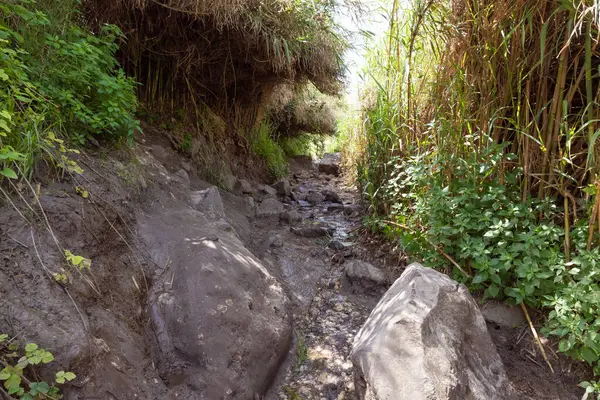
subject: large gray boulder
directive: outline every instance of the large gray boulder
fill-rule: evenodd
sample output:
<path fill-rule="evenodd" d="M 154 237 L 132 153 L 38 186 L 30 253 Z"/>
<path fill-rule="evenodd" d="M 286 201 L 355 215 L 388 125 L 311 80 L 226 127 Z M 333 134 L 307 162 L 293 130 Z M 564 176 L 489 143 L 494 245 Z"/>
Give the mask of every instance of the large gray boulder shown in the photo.
<path fill-rule="evenodd" d="M 151 321 L 152 337 L 156 339 L 155 357 L 160 375 L 174 393 L 182 393 L 182 398 L 207 399 L 253 399 L 261 396 L 270 384 L 291 343 L 291 319 L 288 308 L 288 299 L 283 289 L 256 257 L 238 240 L 234 233 L 209 220 L 197 210 L 176 208 L 146 217 L 138 221 L 139 234 L 154 263 L 166 269 L 154 280 L 148 299 L 148 309 Z"/>
<path fill-rule="evenodd" d="M 326 153 L 319 163 L 318 168 L 319 172 L 336 175 L 340 174 L 340 162 L 341 158 L 340 153 Z"/>
<path fill-rule="evenodd" d="M 351 355 L 354 364 L 357 391 L 361 399 L 378 400 L 497 400 L 514 398 L 501 360 L 488 334 L 485 322 L 475 302 L 464 285 L 459 284 L 443 274 L 415 263 L 409 266 L 402 275 L 385 294 L 355 338 Z"/>

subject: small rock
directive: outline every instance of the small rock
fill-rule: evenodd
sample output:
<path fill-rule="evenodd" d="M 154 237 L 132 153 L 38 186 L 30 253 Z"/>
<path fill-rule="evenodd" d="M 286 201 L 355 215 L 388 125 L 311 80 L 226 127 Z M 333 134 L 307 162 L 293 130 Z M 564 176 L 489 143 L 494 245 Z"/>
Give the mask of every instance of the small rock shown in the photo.
<path fill-rule="evenodd" d="M 354 243 L 350 242 L 345 242 L 337 240 L 332 240 L 328 245 L 328 247 L 333 249 L 342 251 L 347 249 L 351 249 L 354 245 Z"/>
<path fill-rule="evenodd" d="M 346 207 L 342 204 L 338 203 L 333 203 L 328 206 L 327 211 L 330 212 L 343 211 L 345 208 Z"/>
<path fill-rule="evenodd" d="M 280 214 L 280 220 L 286 223 L 291 224 L 299 222 L 301 222 L 303 218 L 302 217 L 297 211 L 293 210 L 291 211 L 285 211 L 281 213 Z"/>
<path fill-rule="evenodd" d="M 283 245 L 283 239 L 278 235 L 271 237 L 268 241 L 269 247 L 274 248 L 281 248 Z"/>
<path fill-rule="evenodd" d="M 308 202 L 303 200 L 297 200 L 298 204 L 302 207 L 310 207 L 311 205 L 312 204 Z"/>
<path fill-rule="evenodd" d="M 324 197 L 321 193 L 312 191 L 310 191 L 306 199 L 309 203 L 314 204 L 318 204 L 323 202 L 324 201 Z"/>
<path fill-rule="evenodd" d="M 307 195 L 308 194 L 302 193 L 293 192 L 291 195 L 291 198 L 296 201 L 306 201 Z"/>
<path fill-rule="evenodd" d="M 254 188 L 252 186 L 248 181 L 241 179 L 237 179 L 237 180 L 234 186 L 234 192 L 245 194 L 254 194 L 255 192 Z"/>
<path fill-rule="evenodd" d="M 335 230 L 334 228 L 317 225 L 310 225 L 312 226 L 294 227 L 290 228 L 291 232 L 298 236 L 305 237 L 313 238 L 326 236 L 328 235 L 332 235 Z"/>
<path fill-rule="evenodd" d="M 291 193 L 291 188 L 289 180 L 285 178 L 283 178 L 273 185 L 273 186 L 276 191 L 276 193 L 280 195 L 281 196 L 290 196 L 292 192 Z"/>
<path fill-rule="evenodd" d="M 230 192 L 234 192 L 236 187 L 237 179 L 236 177 L 230 174 L 227 174 L 221 177 L 221 184 L 223 188 Z"/>
<path fill-rule="evenodd" d="M 385 284 L 385 274 L 380 269 L 376 267 L 371 264 L 361 260 L 352 260 L 346 264 L 345 271 L 346 275 L 350 280 L 363 281 L 369 281 L 378 285 L 382 285 Z"/>
<path fill-rule="evenodd" d="M 258 201 L 263 201 L 269 198 L 275 197 L 277 196 L 277 192 L 273 187 L 266 185 L 260 185 L 256 195 Z"/>
<path fill-rule="evenodd" d="M 333 203 L 338 203 L 340 202 L 340 198 L 338 194 L 335 192 L 329 189 L 325 189 L 320 193 L 322 193 L 326 201 L 335 202 Z"/>
<path fill-rule="evenodd" d="M 261 203 L 257 208 L 256 213 L 258 217 L 263 217 L 278 216 L 284 209 L 283 204 L 278 200 L 274 198 L 268 198 Z"/>
<path fill-rule="evenodd" d="M 213 219 L 225 218 L 225 213 L 220 193 L 216 187 L 211 187 L 201 191 L 192 192 L 190 196 L 190 203 L 195 209 L 202 212 L 210 218 Z"/>
<path fill-rule="evenodd" d="M 191 172 L 192 168 L 192 167 L 191 163 L 186 161 L 182 161 L 181 164 L 183 169 L 187 172 Z"/>
<path fill-rule="evenodd" d="M 344 212 L 343 210 L 344 215 L 349 216 L 356 214 L 360 214 L 364 209 L 362 205 L 358 204 L 353 204 L 344 207 Z"/>

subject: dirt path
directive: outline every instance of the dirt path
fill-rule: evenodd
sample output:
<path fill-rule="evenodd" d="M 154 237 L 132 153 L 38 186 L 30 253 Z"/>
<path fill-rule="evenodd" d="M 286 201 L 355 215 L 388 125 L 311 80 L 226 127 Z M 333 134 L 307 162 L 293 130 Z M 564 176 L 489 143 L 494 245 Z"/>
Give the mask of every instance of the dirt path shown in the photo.
<path fill-rule="evenodd" d="M 284 282 L 293 300 L 294 314 L 295 344 L 265 399 L 355 399 L 352 366 L 349 356 L 353 339 L 384 291 L 384 287 L 365 288 L 354 283 L 345 275 L 345 269 L 349 262 L 356 257 L 357 249 L 355 231 L 361 226 L 362 210 L 357 204 L 357 194 L 354 189 L 346 186 L 341 178 L 305 170 L 296 172 L 292 181 L 294 201 L 286 205 L 286 212 L 295 217 L 297 212 L 304 220 L 300 223 L 275 222 L 271 219 L 257 219 L 254 228 L 263 237 L 255 239 L 253 246 L 263 260 L 271 266 L 271 270 L 279 270 L 279 278 Z M 329 234 L 321 235 L 318 230 L 326 230 Z M 324 192 L 326 198 L 318 201 Z"/>
<path fill-rule="evenodd" d="M 386 290 L 387 285 L 371 285 L 366 287 L 347 277 L 346 267 L 356 259 L 366 259 L 386 274 L 386 284 L 398 277 L 402 268 L 396 261 L 398 257 L 383 257 L 372 254 L 375 248 L 381 250 L 385 244 L 369 245 L 357 235 L 364 213 L 358 205 L 358 194 L 354 188 L 347 186 L 342 178 L 304 170 L 295 173 L 293 183 L 295 200 L 286 205 L 286 211 L 300 213 L 304 222 L 290 226 L 286 223 L 257 219 L 254 227 L 262 238 L 255 241 L 255 249 L 273 272 L 279 270 L 280 280 L 285 283 L 294 303 L 295 344 L 290 352 L 265 400 L 285 399 L 294 400 L 356 400 L 352 363 L 349 357 L 354 337 Z M 488 321 L 491 337 L 507 367 L 509 377 L 521 398 L 558 399 L 574 399 L 577 381 L 571 375 L 569 365 L 562 365 L 558 379 L 547 371 L 533 341 L 528 336 L 528 328 L 524 326 L 516 327 L 502 326 Z M 331 235 L 314 238 L 301 237 L 295 233 L 314 225 L 330 229 Z M 329 198 L 315 204 L 307 201 L 312 193 L 328 193 L 332 191 L 334 199 Z M 545 382 L 533 391 L 530 382 Z M 340 250 L 331 248 L 336 242 Z M 518 343 L 507 348 L 506 343 Z"/>

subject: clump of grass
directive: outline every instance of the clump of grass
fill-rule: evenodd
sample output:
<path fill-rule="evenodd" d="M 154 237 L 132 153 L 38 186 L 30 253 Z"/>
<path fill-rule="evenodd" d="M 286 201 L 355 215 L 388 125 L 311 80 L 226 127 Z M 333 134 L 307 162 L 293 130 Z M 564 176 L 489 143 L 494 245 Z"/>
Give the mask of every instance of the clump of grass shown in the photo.
<path fill-rule="evenodd" d="M 274 134 L 274 130 L 271 124 L 268 120 L 263 120 L 254 130 L 250 132 L 249 139 L 252 151 L 259 157 L 265 161 L 268 172 L 271 179 L 275 180 L 288 174 L 288 164 L 283 150 L 272 136 Z"/>

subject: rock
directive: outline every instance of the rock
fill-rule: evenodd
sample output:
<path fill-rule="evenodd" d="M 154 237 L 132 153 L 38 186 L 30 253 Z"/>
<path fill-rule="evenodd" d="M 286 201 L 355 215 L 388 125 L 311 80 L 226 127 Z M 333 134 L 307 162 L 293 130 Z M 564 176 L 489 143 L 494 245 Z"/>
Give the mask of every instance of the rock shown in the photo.
<path fill-rule="evenodd" d="M 310 203 L 313 204 L 318 204 L 323 202 L 324 201 L 324 197 L 321 193 L 313 191 L 311 191 L 307 196 L 306 200 Z"/>
<path fill-rule="evenodd" d="M 325 189 L 321 192 L 324 197 L 325 200 L 328 201 L 335 203 L 340 203 L 340 199 L 339 195 L 335 192 L 329 189 Z"/>
<path fill-rule="evenodd" d="M 283 197 L 284 196 L 290 196 L 292 192 L 291 193 L 291 188 L 289 180 L 285 178 L 282 178 L 275 184 L 273 186 L 278 194 Z"/>
<path fill-rule="evenodd" d="M 293 227 L 289 230 L 294 234 L 298 236 L 312 238 L 321 237 L 331 235 L 335 232 L 335 228 L 333 228 L 326 226 L 320 225 L 314 224 L 316 225 L 308 225 L 300 227 Z"/>
<path fill-rule="evenodd" d="M 190 202 L 195 209 L 202 212 L 211 219 L 215 220 L 221 218 L 225 218 L 225 213 L 220 193 L 216 187 L 212 187 L 201 191 L 192 192 L 190 196 Z"/>
<path fill-rule="evenodd" d="M 234 192 L 244 194 L 254 194 L 255 192 L 254 188 L 252 186 L 248 181 L 241 179 L 237 179 L 235 184 L 234 187 Z"/>
<path fill-rule="evenodd" d="M 311 203 L 308 202 L 303 200 L 297 200 L 298 204 L 302 207 L 311 207 Z"/>
<path fill-rule="evenodd" d="M 358 204 L 352 204 L 344 207 L 343 213 L 347 216 L 358 215 L 364 211 L 364 207 L 362 205 Z"/>
<path fill-rule="evenodd" d="M 281 248 L 283 245 L 283 240 L 280 235 L 276 235 L 272 237 L 271 236 L 268 240 L 268 243 L 269 247 L 274 248 Z"/>
<path fill-rule="evenodd" d="M 256 195 L 258 201 L 263 201 L 269 198 L 272 198 L 277 196 L 277 190 L 270 186 L 266 185 L 260 185 Z"/>
<path fill-rule="evenodd" d="M 330 212 L 342 211 L 346 208 L 345 207 L 343 204 L 338 203 L 332 203 L 327 207 L 327 211 Z"/>
<path fill-rule="evenodd" d="M 230 174 L 225 174 L 225 175 L 221 177 L 221 184 L 223 188 L 230 192 L 234 192 L 236 187 L 237 179 L 236 177 Z"/>
<path fill-rule="evenodd" d="M 524 325 L 526 321 L 523 311 L 520 307 L 509 306 L 503 303 L 491 301 L 484 305 L 481 309 L 482 314 L 485 320 L 496 324 L 513 328 Z"/>
<path fill-rule="evenodd" d="M 329 248 L 337 250 L 342 250 L 351 249 L 354 245 L 354 243 L 350 242 L 345 242 L 338 240 L 332 240 L 328 245 Z"/>
<path fill-rule="evenodd" d="M 258 217 L 266 217 L 277 216 L 284 211 L 283 204 L 278 200 L 274 198 L 268 198 L 261 203 L 257 208 L 257 212 L 256 213 Z"/>
<path fill-rule="evenodd" d="M 356 336 L 353 345 L 351 355 L 355 370 L 355 383 L 360 399 L 435 400 L 502 400 L 515 398 L 500 358 L 488 334 L 485 322 L 475 302 L 464 285 L 459 284 L 443 274 L 415 263 L 407 268 L 404 273 L 386 293 Z"/>
<path fill-rule="evenodd" d="M 214 399 L 229 397 L 228 393 L 236 393 L 235 398 L 250 399 L 265 393 L 288 350 L 292 339 L 291 318 L 288 310 L 289 301 L 282 287 L 263 265 L 233 234 L 219 230 L 199 212 L 191 209 L 184 210 L 175 208 L 138 219 L 139 234 L 153 261 L 159 265 L 166 265 L 167 269 L 154 281 L 147 301 L 154 344 L 154 358 L 160 376 L 174 395 L 193 388 L 193 394 L 182 394 L 180 398 Z"/>
<path fill-rule="evenodd" d="M 326 153 L 320 162 L 318 166 L 318 171 L 324 173 L 338 175 L 340 171 L 340 160 L 341 158 L 340 153 Z"/>
<path fill-rule="evenodd" d="M 306 201 L 307 195 L 308 194 L 304 193 L 292 192 L 291 197 L 293 200 L 298 201 Z"/>
<path fill-rule="evenodd" d="M 301 215 L 297 211 L 293 210 L 291 211 L 285 211 L 281 213 L 280 214 L 280 220 L 291 225 L 291 224 L 301 222 L 303 219 Z"/>
<path fill-rule="evenodd" d="M 345 271 L 347 277 L 352 281 L 357 281 L 360 283 L 371 283 L 377 285 L 382 285 L 386 283 L 385 274 L 380 269 L 367 262 L 359 260 L 352 260 L 346 264 Z"/>

